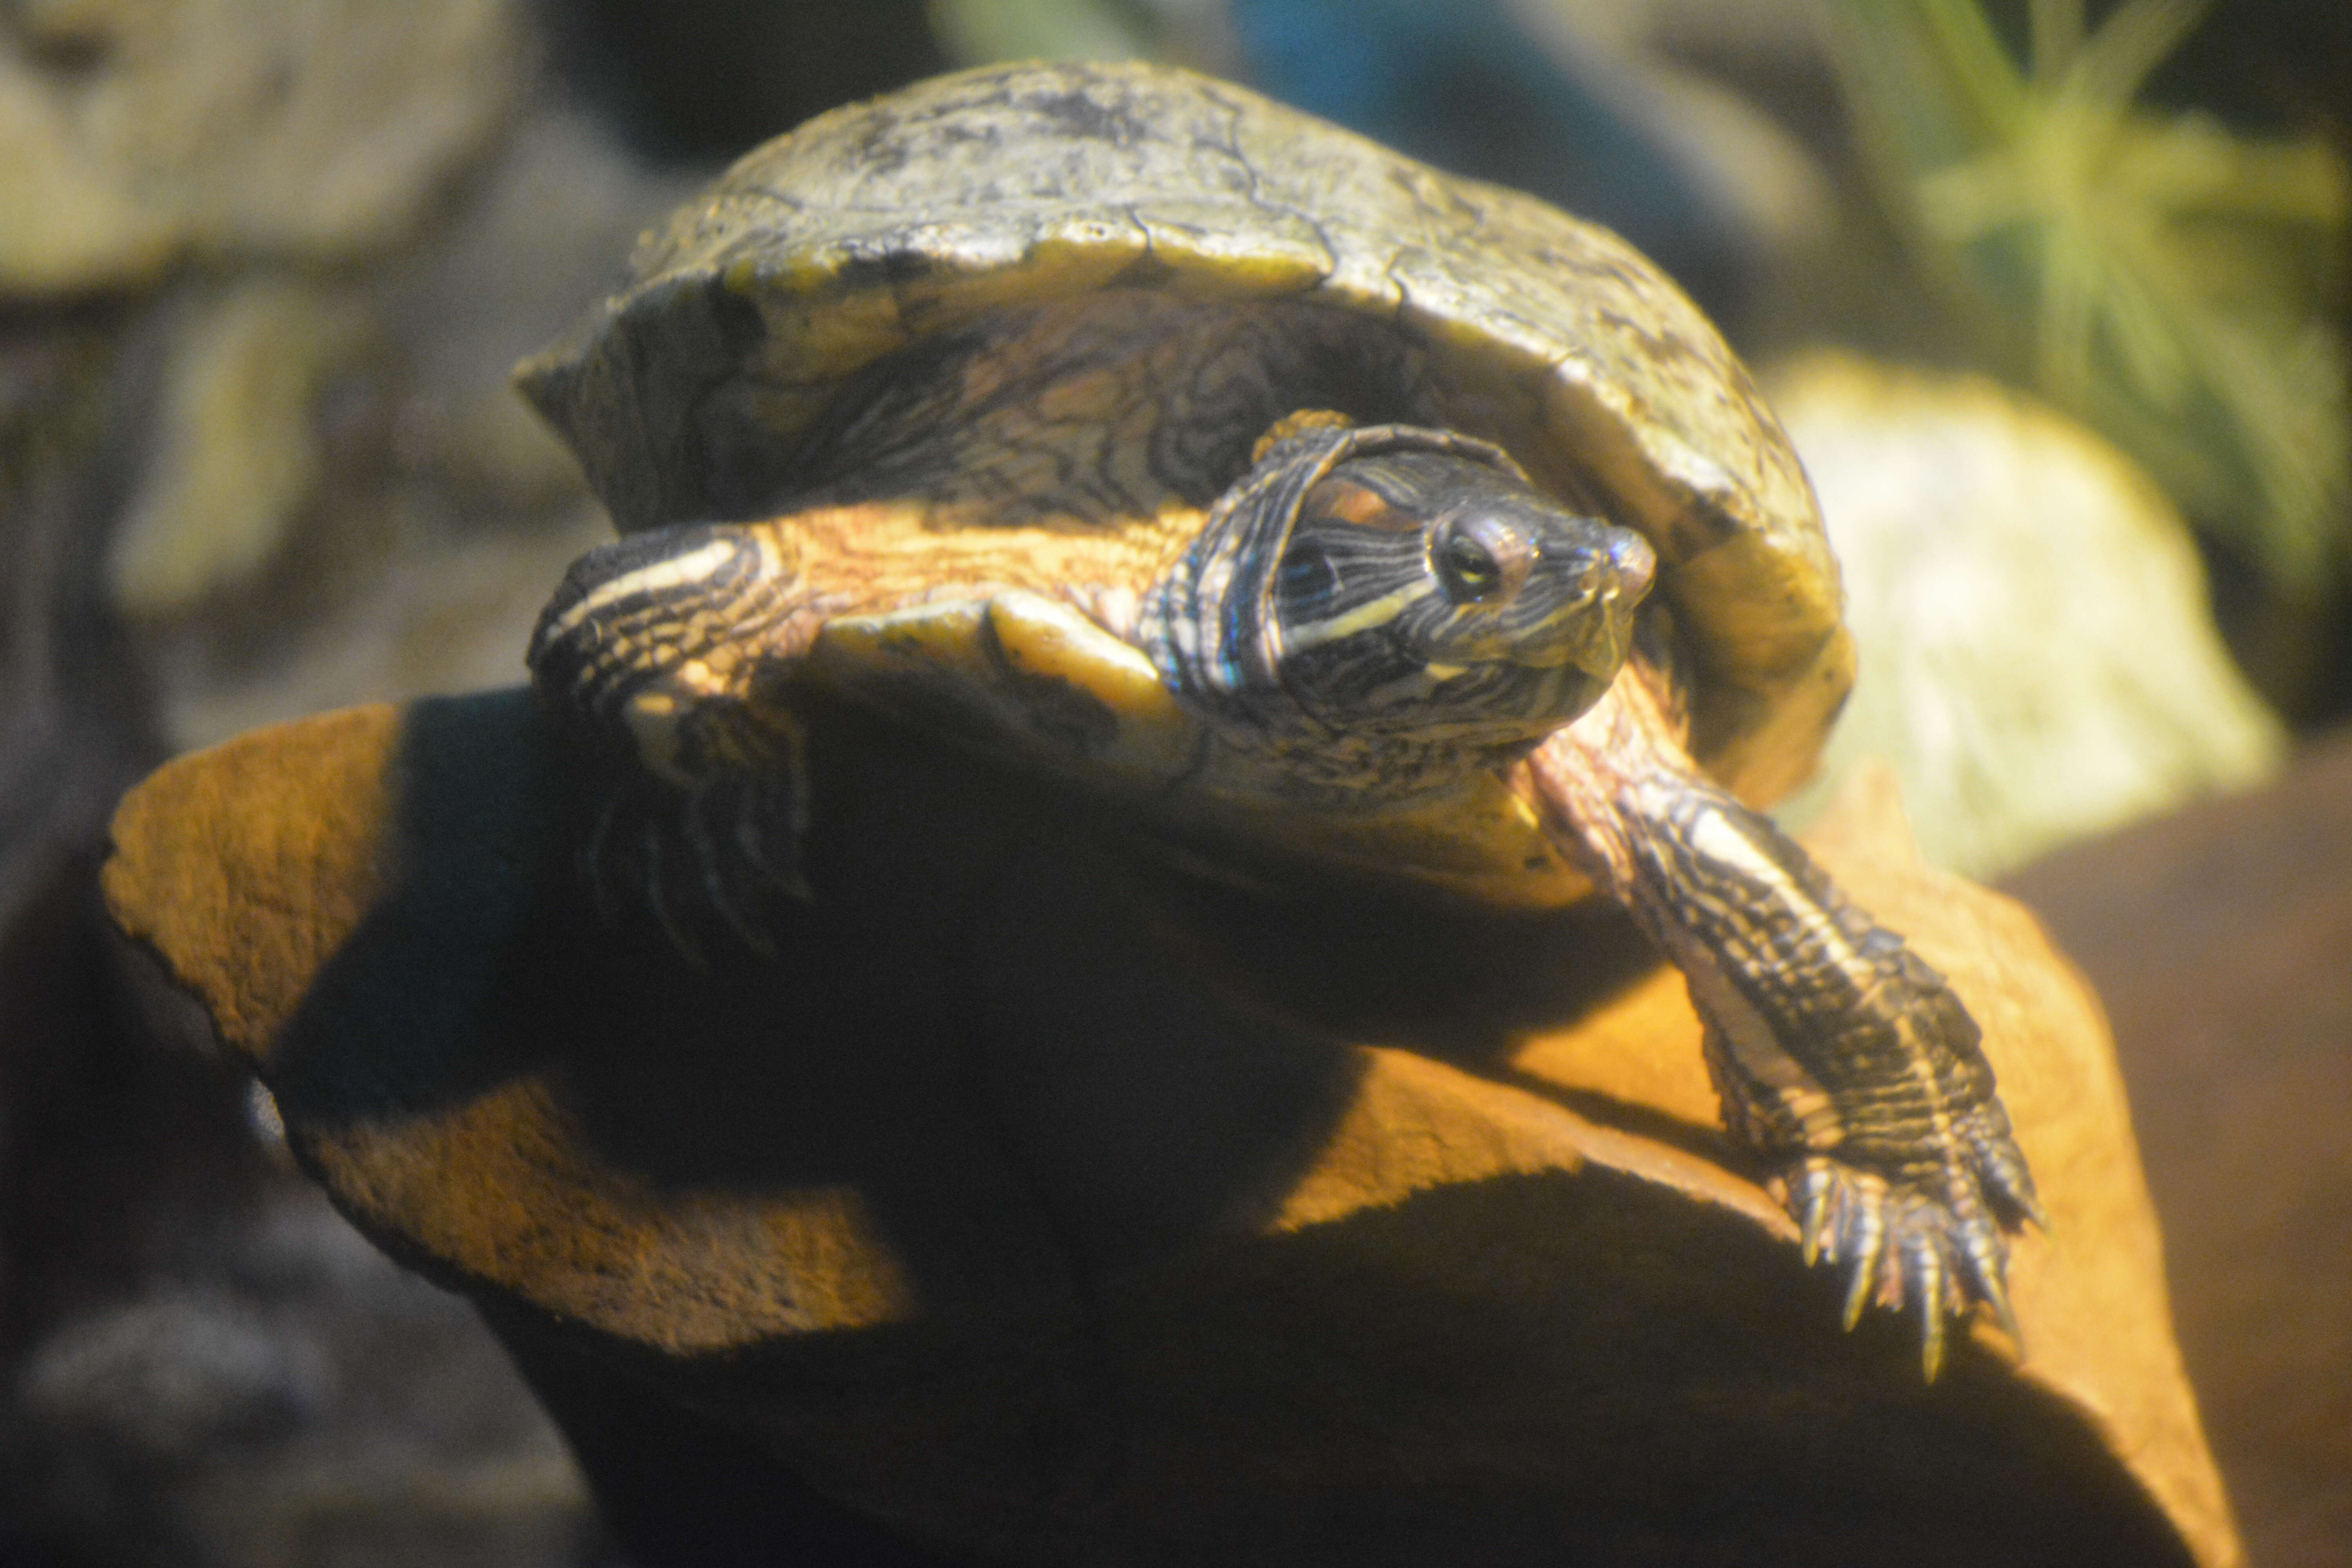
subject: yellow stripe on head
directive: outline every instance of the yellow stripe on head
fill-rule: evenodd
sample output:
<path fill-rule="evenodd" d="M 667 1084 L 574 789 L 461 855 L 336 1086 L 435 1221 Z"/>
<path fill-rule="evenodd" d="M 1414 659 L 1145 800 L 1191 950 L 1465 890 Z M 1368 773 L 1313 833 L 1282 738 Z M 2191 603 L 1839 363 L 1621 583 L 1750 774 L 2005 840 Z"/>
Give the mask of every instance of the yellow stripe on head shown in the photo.
<path fill-rule="evenodd" d="M 1297 652 L 1349 637 L 1391 622 L 1409 605 L 1434 591 L 1429 582 L 1422 581 L 1366 603 L 1330 619 L 1297 626 L 1282 626 L 1281 641 L 1285 653 Z"/>
<path fill-rule="evenodd" d="M 699 583 L 725 567 L 736 555 L 739 542 L 721 536 L 687 552 L 664 559 L 602 583 L 576 602 L 542 633 L 543 637 L 564 637 L 584 620 L 614 604 L 639 595 L 659 595 Z"/>

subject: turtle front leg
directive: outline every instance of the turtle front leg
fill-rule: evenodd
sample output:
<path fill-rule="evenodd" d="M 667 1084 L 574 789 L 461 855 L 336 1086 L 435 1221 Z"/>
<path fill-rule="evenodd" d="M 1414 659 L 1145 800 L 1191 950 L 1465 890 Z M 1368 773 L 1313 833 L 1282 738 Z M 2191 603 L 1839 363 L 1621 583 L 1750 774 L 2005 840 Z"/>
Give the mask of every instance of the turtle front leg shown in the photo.
<path fill-rule="evenodd" d="M 1800 1225 L 1807 1261 L 1825 1258 L 1847 1269 L 1846 1324 L 1873 1299 L 1892 1309 L 1916 1300 L 1922 1316 L 1924 1368 L 1932 1379 L 1943 1357 L 1944 1316 L 1982 1300 L 2015 1332 L 2005 1287 L 2006 1231 L 2041 1217 L 2027 1166 L 2012 1138 L 1974 1021 L 1940 975 L 1844 898 L 1807 853 L 1764 817 L 1697 774 L 1639 668 L 1628 667 L 1594 710 L 1547 740 L 1527 763 L 1533 795 L 1554 834 L 1627 906 L 1643 930 L 1682 970 L 1705 1024 L 1708 1066 L 1732 1130 L 1777 1163 L 1777 1193 Z"/>
<path fill-rule="evenodd" d="M 590 552 L 574 563 L 539 621 L 527 656 L 534 688 L 595 776 L 591 794 L 601 798 L 582 840 L 582 868 L 604 915 L 615 920 L 622 897 L 637 896 L 688 962 L 708 966 L 698 931 L 715 918 L 755 952 L 771 950 L 760 908 L 771 891 L 806 898 L 799 860 L 809 795 L 801 725 L 780 696 L 781 679 L 812 637 L 818 610 L 803 585 L 789 544 L 776 530 L 756 524 L 677 529 L 630 537 Z"/>

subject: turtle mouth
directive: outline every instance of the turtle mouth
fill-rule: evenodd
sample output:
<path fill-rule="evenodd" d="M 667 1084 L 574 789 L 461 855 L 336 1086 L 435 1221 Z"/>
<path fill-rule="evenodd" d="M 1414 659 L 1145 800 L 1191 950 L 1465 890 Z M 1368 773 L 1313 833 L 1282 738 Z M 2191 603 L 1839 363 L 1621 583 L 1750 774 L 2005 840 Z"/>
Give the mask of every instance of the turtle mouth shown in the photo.
<path fill-rule="evenodd" d="M 1607 542 L 1545 554 L 1536 566 L 1532 587 L 1549 591 L 1523 592 L 1522 601 L 1532 613 L 1521 625 L 1504 627 L 1496 656 L 1525 667 L 1546 669 L 1570 667 L 1604 682 L 1613 677 L 1629 654 L 1636 613 L 1655 582 L 1655 550 L 1638 532 L 1611 526 Z"/>

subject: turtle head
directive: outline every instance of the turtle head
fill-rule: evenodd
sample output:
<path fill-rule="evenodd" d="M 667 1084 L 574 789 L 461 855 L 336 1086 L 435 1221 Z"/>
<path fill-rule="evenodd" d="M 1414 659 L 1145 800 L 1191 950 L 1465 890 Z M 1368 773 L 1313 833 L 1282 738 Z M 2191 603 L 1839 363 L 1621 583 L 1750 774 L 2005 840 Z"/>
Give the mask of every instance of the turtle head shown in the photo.
<path fill-rule="evenodd" d="M 1280 683 L 1306 708 L 1333 728 L 1507 741 L 1538 737 L 1581 712 L 1612 679 L 1629 650 L 1634 613 L 1654 574 L 1654 552 L 1641 535 L 1564 507 L 1477 453 L 1404 448 L 1373 453 L 1339 463 L 1306 490 L 1274 572 L 1266 602 L 1270 650 Z"/>
<path fill-rule="evenodd" d="M 1440 752 L 1471 761 L 1532 742 L 1574 719 L 1609 686 L 1629 653 L 1636 611 L 1654 575 L 1655 555 L 1642 536 L 1546 497 L 1497 447 L 1446 432 L 1406 426 L 1350 427 L 1333 416 L 1286 419 L 1261 444 L 1251 470 L 1220 499 L 1185 555 L 1145 597 L 1139 640 L 1175 691 L 1230 727 L 1281 750 L 1323 746 L 1333 737 L 1427 749 L 1438 773 Z"/>

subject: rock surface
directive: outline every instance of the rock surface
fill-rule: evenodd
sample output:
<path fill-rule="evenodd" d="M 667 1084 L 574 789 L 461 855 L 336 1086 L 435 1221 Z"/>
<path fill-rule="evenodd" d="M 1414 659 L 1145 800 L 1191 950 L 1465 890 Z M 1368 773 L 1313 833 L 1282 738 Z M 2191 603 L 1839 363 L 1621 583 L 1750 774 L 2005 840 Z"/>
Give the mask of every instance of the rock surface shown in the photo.
<path fill-rule="evenodd" d="M 2155 1196 L 2164 1215 L 2179 1334 L 2253 1560 L 2267 1568 L 2340 1568 L 2352 1562 L 2352 732 L 2339 731 L 2311 747 L 2273 784 L 2063 849 L 2019 873 L 2005 887 L 2035 909 L 2096 984 L 2111 1017 Z"/>
<path fill-rule="evenodd" d="M 2014 1260 L 2023 1357 L 1982 1324 L 1934 1385 L 1919 1382 L 1913 1324 L 1879 1311 L 1841 1335 L 1834 1279 L 1802 1268 L 1790 1226 L 1720 1131 L 1683 991 L 1609 910 L 1528 921 L 1345 895 L 1325 907 L 1275 903 L 1177 875 L 1076 804 L 969 770 L 844 713 L 815 726 L 814 905 L 783 912 L 779 963 L 723 955 L 702 975 L 634 923 L 607 929 L 581 909 L 562 848 L 563 784 L 525 696 L 505 693 L 341 712 L 250 735 L 164 768 L 124 803 L 105 886 L 118 923 L 161 956 L 274 1092 L 295 1150 L 348 1214 L 399 1258 L 474 1295 L 566 1428 L 644 1561 L 711 1561 L 730 1520 L 774 1545 L 867 1533 L 988 1561 L 1556 1561 L 1565 1542 L 1608 1561 L 2238 1563 L 2236 1538 L 2170 1334 L 2157 1235 L 2097 1005 L 2018 907 L 1917 863 L 1885 790 L 1852 805 L 1815 841 L 1844 885 L 1943 970 L 1974 1009 L 2053 1221 Z"/>

